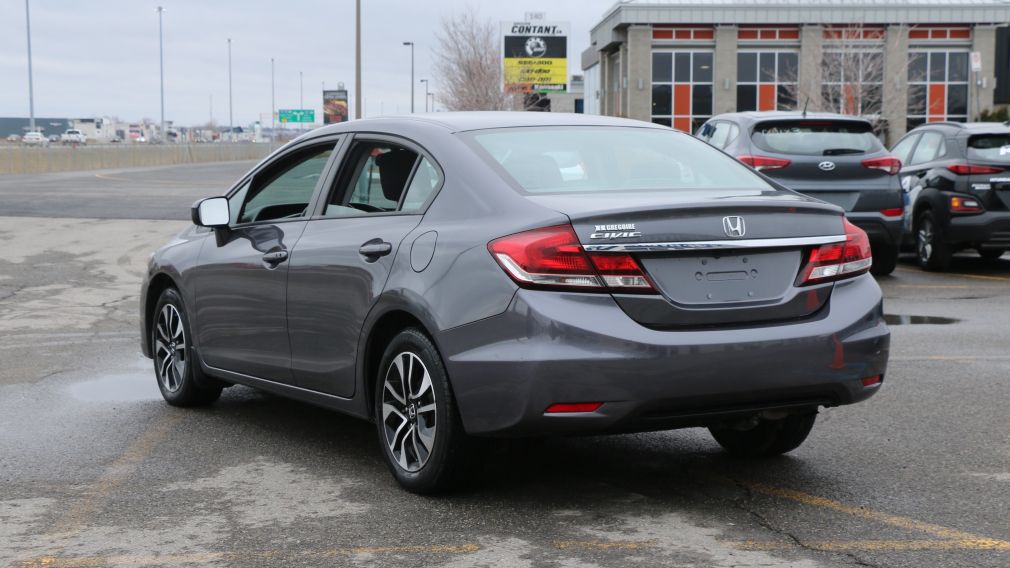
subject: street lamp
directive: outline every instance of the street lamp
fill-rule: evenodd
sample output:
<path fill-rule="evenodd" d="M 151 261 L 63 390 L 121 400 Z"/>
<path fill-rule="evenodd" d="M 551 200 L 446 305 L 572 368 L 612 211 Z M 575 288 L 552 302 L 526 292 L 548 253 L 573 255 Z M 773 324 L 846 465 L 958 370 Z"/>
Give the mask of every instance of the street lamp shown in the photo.
<path fill-rule="evenodd" d="M 429 112 L 428 108 L 429 86 L 429 80 L 427 79 L 420 79 L 419 83 L 420 82 L 425 84 L 425 112 Z"/>
<path fill-rule="evenodd" d="M 232 79 L 232 52 L 231 48 L 232 42 L 232 38 L 227 38 L 228 52 L 228 72 L 229 94 L 229 140 L 233 131 L 233 102 Z"/>
<path fill-rule="evenodd" d="M 403 42 L 404 47 L 410 45 L 411 51 L 411 113 L 414 113 L 414 42 L 410 41 Z"/>
<path fill-rule="evenodd" d="M 429 98 L 430 96 L 431 102 L 431 112 L 435 112 L 435 93 L 428 93 Z"/>
<path fill-rule="evenodd" d="M 276 133 L 275 126 L 275 115 L 276 111 L 275 98 L 275 89 L 274 58 L 270 58 L 271 68 L 271 143 L 275 142 Z"/>
<path fill-rule="evenodd" d="M 163 48 L 162 17 L 164 10 L 163 6 L 158 6 L 157 10 L 159 22 L 159 55 L 160 77 L 160 137 L 163 143 L 167 141 L 167 136 L 165 130 L 164 101 L 164 77 Z"/>
<path fill-rule="evenodd" d="M 299 70 L 300 94 L 300 99 L 299 110 L 304 109 L 303 86 L 303 72 Z M 304 122 L 299 122 L 299 130 L 304 129 Z"/>
<path fill-rule="evenodd" d="M 30 114 L 30 131 L 35 131 L 34 97 L 33 92 L 33 80 L 32 63 L 31 44 L 30 19 L 29 0 L 25 0 L 26 14 L 27 43 L 28 55 L 29 92 Z"/>

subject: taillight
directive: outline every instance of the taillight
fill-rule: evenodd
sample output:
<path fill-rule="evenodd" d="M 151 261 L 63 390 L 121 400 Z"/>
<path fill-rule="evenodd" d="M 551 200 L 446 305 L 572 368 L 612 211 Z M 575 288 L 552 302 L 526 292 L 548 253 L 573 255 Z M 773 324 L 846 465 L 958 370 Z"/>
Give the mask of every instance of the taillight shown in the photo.
<path fill-rule="evenodd" d="M 861 162 L 862 166 L 866 168 L 880 170 L 887 173 L 889 175 L 895 175 L 899 173 L 901 168 L 901 163 L 898 158 L 891 156 L 868 159 Z"/>
<path fill-rule="evenodd" d="M 752 167 L 758 171 L 765 171 L 785 168 L 791 164 L 791 161 L 787 159 L 759 156 L 744 155 L 736 158 L 741 162 Z"/>
<path fill-rule="evenodd" d="M 872 264 L 871 248 L 867 234 L 847 220 L 843 219 L 846 238 L 844 242 L 824 245 L 811 250 L 807 261 L 798 279 L 798 285 L 814 284 L 854 276 L 868 271 Z"/>
<path fill-rule="evenodd" d="M 953 164 L 947 166 L 947 169 L 952 172 L 959 175 L 972 175 L 993 174 L 1003 172 L 1002 168 L 997 167 L 966 164 Z"/>
<path fill-rule="evenodd" d="M 585 253 L 571 225 L 558 225 L 519 233 L 494 240 L 488 244 L 488 249 L 509 276 L 521 287 L 530 288 L 563 289 L 587 291 L 612 291 L 626 293 L 656 293 L 654 288 L 635 259 L 626 254 L 604 253 Z"/>
<path fill-rule="evenodd" d="M 969 213 L 980 212 L 983 210 L 981 205 L 977 199 L 970 197 L 954 196 L 950 198 L 950 210 L 953 212 L 960 212 Z"/>
<path fill-rule="evenodd" d="M 888 217 L 899 217 L 903 215 L 904 209 L 900 207 L 895 208 L 888 208 L 880 210 L 881 214 Z"/>

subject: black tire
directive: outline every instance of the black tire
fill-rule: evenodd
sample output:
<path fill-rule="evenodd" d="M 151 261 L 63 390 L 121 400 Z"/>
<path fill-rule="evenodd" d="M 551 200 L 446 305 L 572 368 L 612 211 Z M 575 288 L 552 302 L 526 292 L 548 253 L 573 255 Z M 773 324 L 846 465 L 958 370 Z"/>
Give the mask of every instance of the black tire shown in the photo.
<path fill-rule="evenodd" d="M 374 402 L 378 441 L 387 466 L 396 480 L 404 489 L 416 494 L 432 494 L 452 490 L 465 479 L 476 461 L 474 444 L 465 434 L 446 371 L 436 347 L 424 332 L 415 328 L 408 328 L 396 335 L 387 346 L 377 372 Z M 426 371 L 429 378 L 427 387 L 416 366 L 419 361 L 422 365 L 421 371 Z M 383 413 L 388 403 L 396 412 Z M 400 378 L 406 376 L 408 386 L 404 387 Z M 392 391 L 385 387 L 388 378 Z M 435 409 L 424 411 L 432 403 Z M 426 442 L 424 431 L 430 436 Z M 394 454 L 397 445 L 401 450 Z"/>
<path fill-rule="evenodd" d="M 1005 251 L 1000 249 L 977 249 L 978 254 L 984 259 L 989 260 L 997 260 L 1003 255 Z"/>
<path fill-rule="evenodd" d="M 181 296 L 175 288 L 167 288 L 160 296 L 154 312 L 154 320 L 151 324 L 151 343 L 156 381 L 165 401 L 170 405 L 182 407 L 192 407 L 209 405 L 220 397 L 223 387 L 213 379 L 205 376 L 196 357 L 191 341 L 191 330 Z"/>
<path fill-rule="evenodd" d="M 935 217 L 931 210 L 926 210 L 920 214 L 915 225 L 916 253 L 918 264 L 927 271 L 943 271 L 949 267 L 953 254 L 953 250 L 951 246 L 943 241 L 941 232 L 935 221 Z"/>
<path fill-rule="evenodd" d="M 816 413 L 791 415 L 779 420 L 761 420 L 752 429 L 742 430 L 731 427 L 709 427 L 710 432 L 714 438 L 727 452 L 740 457 L 769 457 L 789 452 L 800 446 L 808 436 L 816 420 Z"/>
<path fill-rule="evenodd" d="M 883 276 L 891 274 L 895 269 L 897 265 L 899 252 L 896 246 L 879 243 L 881 244 L 872 245 L 872 260 L 871 273 L 876 276 Z"/>

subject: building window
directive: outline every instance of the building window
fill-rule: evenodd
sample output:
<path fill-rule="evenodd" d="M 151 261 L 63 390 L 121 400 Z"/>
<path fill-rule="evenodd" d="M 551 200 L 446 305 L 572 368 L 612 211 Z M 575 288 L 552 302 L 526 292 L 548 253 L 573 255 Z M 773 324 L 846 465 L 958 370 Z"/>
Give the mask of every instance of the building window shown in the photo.
<path fill-rule="evenodd" d="M 968 97 L 969 55 L 967 51 L 957 50 L 919 50 L 909 52 L 908 75 L 907 127 L 909 129 L 927 122 L 950 121 L 966 121 L 968 113 Z"/>
<path fill-rule="evenodd" d="M 737 53 L 737 111 L 791 110 L 796 109 L 798 68 L 798 51 L 742 51 Z"/>
<path fill-rule="evenodd" d="M 848 115 L 879 116 L 882 110 L 884 63 L 884 56 L 882 50 L 871 48 L 848 48 L 835 50 L 825 50 L 823 54 L 822 69 L 822 103 L 826 110 Z"/>
<path fill-rule="evenodd" d="M 794 26 L 783 27 L 751 26 L 742 26 L 738 31 L 738 39 L 742 41 L 794 41 L 799 40 L 799 28 Z"/>
<path fill-rule="evenodd" d="M 713 51 L 677 51 L 654 51 L 652 55 L 652 119 L 655 123 L 667 125 L 686 132 L 692 132 L 711 116 L 713 107 Z"/>
<path fill-rule="evenodd" d="M 714 38 L 714 29 L 710 26 L 654 26 L 652 34 L 654 40 L 696 41 L 706 41 L 711 42 Z"/>

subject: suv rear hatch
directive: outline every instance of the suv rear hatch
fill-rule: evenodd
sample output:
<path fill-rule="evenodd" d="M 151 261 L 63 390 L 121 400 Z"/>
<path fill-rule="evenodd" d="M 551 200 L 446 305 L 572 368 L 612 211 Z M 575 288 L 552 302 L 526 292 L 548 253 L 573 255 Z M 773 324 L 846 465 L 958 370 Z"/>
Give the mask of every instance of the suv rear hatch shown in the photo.
<path fill-rule="evenodd" d="M 900 167 L 899 162 L 888 154 L 866 121 L 837 119 L 777 119 L 758 123 L 750 136 L 755 155 L 741 158 L 745 162 L 761 162 L 753 165 L 763 173 L 790 188 L 839 206 L 848 211 L 874 211 L 894 206 L 892 198 L 880 203 L 872 197 L 860 195 L 869 190 L 890 190 L 896 197 L 898 185 L 895 175 Z"/>
<path fill-rule="evenodd" d="M 954 172 L 967 177 L 965 190 L 977 196 L 987 210 L 1004 211 L 1010 209 L 1010 130 L 1003 132 L 995 132 L 971 135 L 968 139 L 966 152 L 967 166 L 952 165 L 948 167 Z"/>

